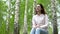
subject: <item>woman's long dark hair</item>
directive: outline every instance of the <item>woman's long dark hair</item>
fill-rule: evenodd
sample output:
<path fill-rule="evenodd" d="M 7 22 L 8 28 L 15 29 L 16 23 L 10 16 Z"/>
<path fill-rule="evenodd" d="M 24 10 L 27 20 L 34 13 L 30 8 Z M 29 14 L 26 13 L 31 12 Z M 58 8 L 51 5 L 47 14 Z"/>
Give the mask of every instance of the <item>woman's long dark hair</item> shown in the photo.
<path fill-rule="evenodd" d="M 41 9 L 41 14 L 44 14 L 45 16 L 46 13 L 42 4 L 37 4 L 40 5 L 42 10 Z M 37 11 L 35 9 L 35 14 L 37 14 Z"/>

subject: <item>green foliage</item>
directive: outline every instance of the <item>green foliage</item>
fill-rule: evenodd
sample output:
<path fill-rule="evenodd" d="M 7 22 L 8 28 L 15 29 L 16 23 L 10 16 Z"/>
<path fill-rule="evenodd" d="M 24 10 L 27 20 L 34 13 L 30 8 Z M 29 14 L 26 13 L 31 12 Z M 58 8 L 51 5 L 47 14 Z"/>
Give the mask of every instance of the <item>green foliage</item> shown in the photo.
<path fill-rule="evenodd" d="M 8 7 L 6 3 L 6 1 L 4 1 L 0 0 L 0 32 L 1 34 L 5 34 L 6 30 L 6 20 L 3 19 L 3 16 L 7 16 L 7 11 Z M 32 18 L 33 6 L 33 0 L 28 0 L 27 13 L 27 19 L 28 29 L 28 33 L 30 33 L 32 23 L 31 20 L 32 22 Z M 24 19 L 25 6 L 25 0 L 20 0 L 19 15 L 20 16 L 19 19 L 20 31 L 21 33 L 23 31 Z M 39 3 L 43 4 L 44 7 L 46 12 L 47 13 L 49 17 L 49 21 L 53 20 L 52 19 L 52 15 L 51 6 L 51 2 L 50 1 L 52 0 L 37 0 L 37 3 Z M 14 17 L 15 13 L 14 15 L 15 9 L 15 3 L 16 1 L 15 0 L 11 0 L 11 6 L 12 4 L 11 8 L 12 6 L 11 10 L 11 14 L 12 18 L 10 18 L 9 28 L 10 27 L 9 33 L 12 34 L 13 34 L 14 26 Z M 50 27 L 49 29 L 49 33 L 52 34 L 51 29 Z M 59 4 L 60 2 L 60 0 L 59 0 Z M 12 13 L 13 11 L 13 15 Z M 5 13 L 6 13 L 6 14 L 5 15 Z"/>

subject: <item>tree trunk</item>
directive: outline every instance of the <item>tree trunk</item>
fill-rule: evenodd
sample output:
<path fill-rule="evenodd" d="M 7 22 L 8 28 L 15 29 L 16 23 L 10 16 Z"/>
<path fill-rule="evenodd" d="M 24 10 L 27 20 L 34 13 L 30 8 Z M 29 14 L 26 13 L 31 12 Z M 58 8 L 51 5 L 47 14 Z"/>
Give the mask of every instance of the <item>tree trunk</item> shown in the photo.
<path fill-rule="evenodd" d="M 8 0 L 8 7 L 7 11 L 8 9 L 7 14 L 7 19 L 6 26 L 6 30 L 7 34 L 9 34 L 9 28 L 10 18 L 11 6 L 11 2 L 12 1 Z"/>
<path fill-rule="evenodd" d="M 14 34 L 19 34 L 19 23 L 18 25 L 19 21 L 19 6 L 20 0 L 16 0 L 16 1 L 15 5 L 16 3 L 15 8 L 15 14 L 14 25 Z"/>
<path fill-rule="evenodd" d="M 24 19 L 24 25 L 23 30 L 23 34 L 28 34 L 27 31 L 27 27 L 28 29 L 27 24 L 27 4 L 28 0 L 26 0 L 25 7 Z"/>
<path fill-rule="evenodd" d="M 56 0 L 51 0 L 51 4 L 53 16 L 52 14 L 53 18 L 53 21 L 52 19 L 53 25 L 53 34 L 58 34 L 57 22 L 57 16 L 56 11 L 57 13 L 56 8 L 56 2 L 55 4 Z"/>
<path fill-rule="evenodd" d="M 35 13 L 35 9 L 37 2 L 38 1 L 34 0 L 33 5 L 33 14 L 32 15 L 36 14 Z"/>

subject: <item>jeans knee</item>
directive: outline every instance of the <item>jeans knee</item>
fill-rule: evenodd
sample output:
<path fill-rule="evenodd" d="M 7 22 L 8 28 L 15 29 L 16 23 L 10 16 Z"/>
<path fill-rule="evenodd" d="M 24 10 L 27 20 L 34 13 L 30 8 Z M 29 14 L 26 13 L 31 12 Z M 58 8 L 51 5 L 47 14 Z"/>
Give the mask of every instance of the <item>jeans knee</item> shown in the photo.
<path fill-rule="evenodd" d="M 32 28 L 30 34 L 34 34 L 35 32 L 35 28 Z"/>

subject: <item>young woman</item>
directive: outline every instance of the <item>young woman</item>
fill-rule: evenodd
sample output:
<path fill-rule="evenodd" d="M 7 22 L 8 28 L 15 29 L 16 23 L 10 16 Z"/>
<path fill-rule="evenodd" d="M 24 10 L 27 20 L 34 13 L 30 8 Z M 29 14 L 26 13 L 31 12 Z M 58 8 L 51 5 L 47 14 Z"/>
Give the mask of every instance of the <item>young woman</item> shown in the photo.
<path fill-rule="evenodd" d="M 48 34 L 48 17 L 46 13 L 45 12 L 44 8 L 42 4 L 38 4 L 36 7 L 35 11 L 36 13 L 37 14 L 33 16 L 32 21 L 32 28 L 30 34 Z"/>

